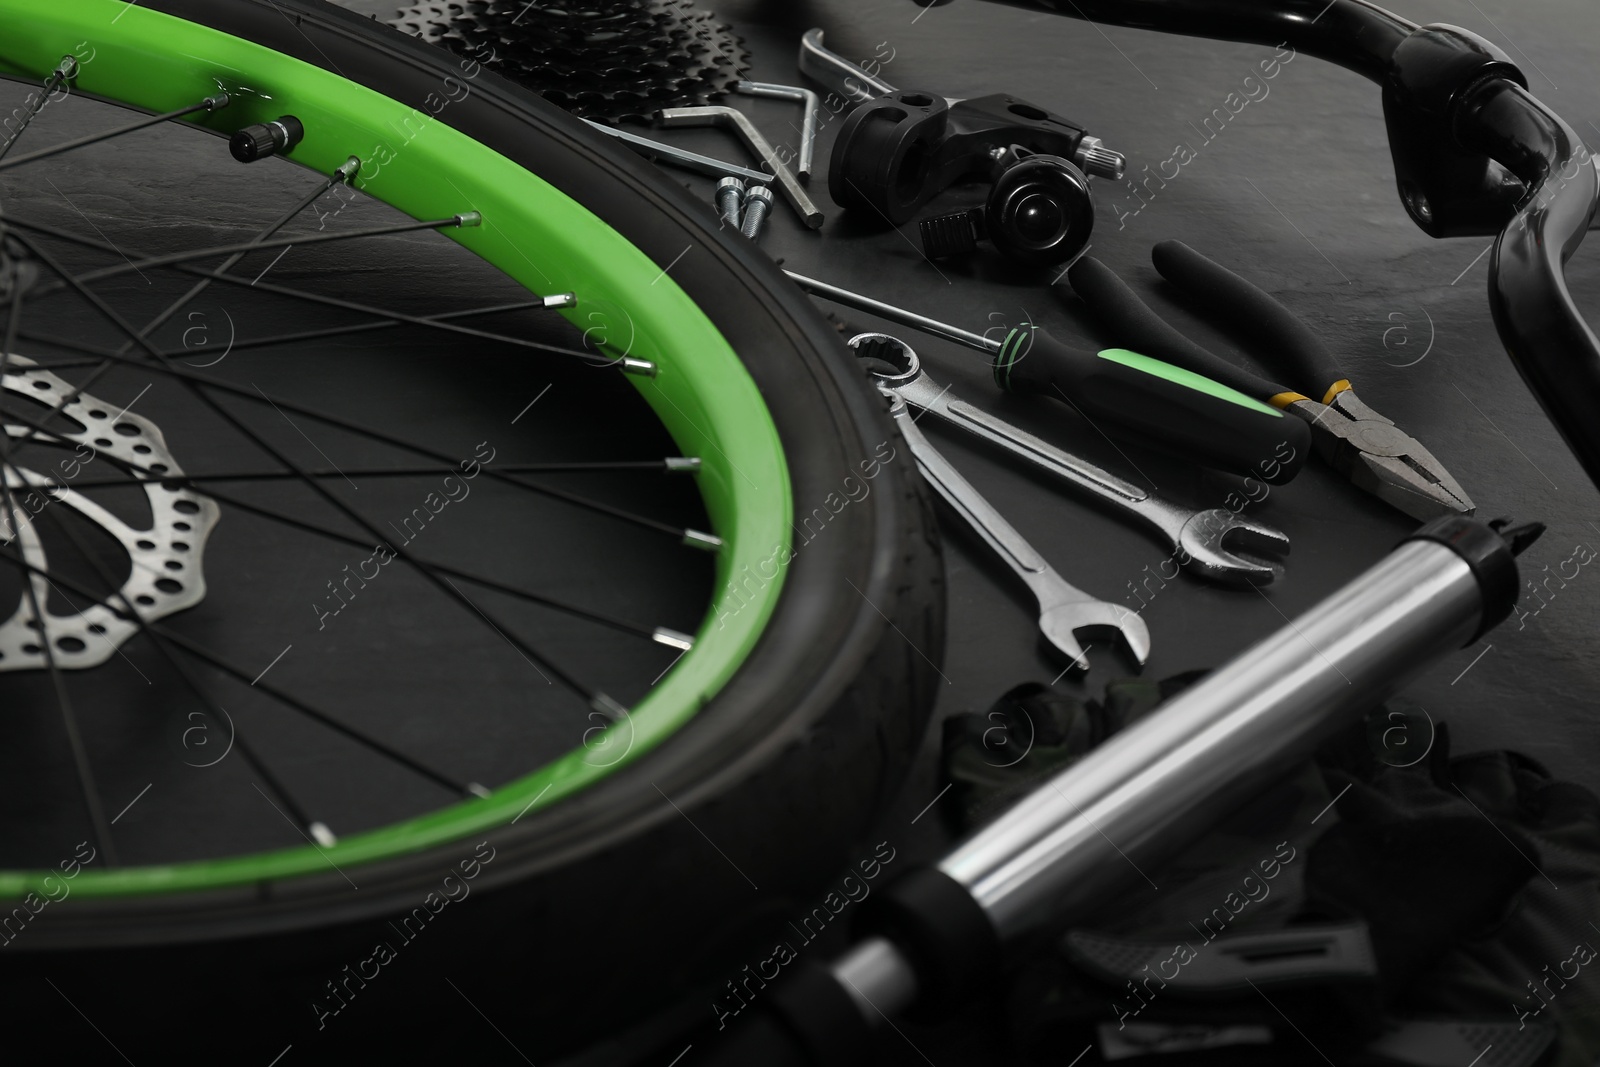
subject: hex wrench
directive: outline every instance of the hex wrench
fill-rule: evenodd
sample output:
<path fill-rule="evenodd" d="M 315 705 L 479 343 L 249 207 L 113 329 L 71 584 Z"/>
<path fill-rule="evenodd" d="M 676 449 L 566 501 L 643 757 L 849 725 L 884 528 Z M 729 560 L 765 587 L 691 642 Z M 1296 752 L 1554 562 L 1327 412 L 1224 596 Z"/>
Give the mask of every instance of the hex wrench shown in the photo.
<path fill-rule="evenodd" d="M 796 167 L 796 173 L 802 181 L 808 180 L 812 172 L 818 117 L 819 98 L 815 92 L 807 88 L 742 80 L 735 84 L 735 91 L 746 95 L 799 102 L 803 105 L 800 142 Z"/>
<path fill-rule="evenodd" d="M 817 229 L 823 224 L 824 216 L 788 167 L 778 160 L 771 145 L 742 112 L 728 106 L 700 106 L 662 109 L 656 115 L 664 128 L 717 126 L 732 129 L 775 178 L 786 198 L 808 228 Z"/>
<path fill-rule="evenodd" d="M 599 132 L 618 140 L 642 154 L 657 156 L 684 169 L 712 177 L 736 177 L 746 182 L 765 184 L 773 180 L 773 175 L 730 163 L 646 138 L 584 118 L 587 124 Z"/>

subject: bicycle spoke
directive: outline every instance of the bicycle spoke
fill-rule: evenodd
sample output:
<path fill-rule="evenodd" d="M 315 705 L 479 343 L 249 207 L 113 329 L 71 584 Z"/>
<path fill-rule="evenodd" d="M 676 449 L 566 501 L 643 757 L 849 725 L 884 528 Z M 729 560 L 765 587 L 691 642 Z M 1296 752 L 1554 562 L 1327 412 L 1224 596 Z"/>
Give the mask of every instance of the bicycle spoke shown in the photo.
<path fill-rule="evenodd" d="M 235 679 L 247 687 L 266 694 L 295 711 L 361 744 L 365 747 L 459 795 L 482 797 L 489 792 L 478 783 L 463 783 L 349 725 L 231 664 L 215 653 L 181 634 L 157 623 L 140 620 L 146 632 L 159 635 L 176 647 Z M 98 601 L 97 594 L 59 575 L 53 575 L 8 551 L 0 551 L 0 560 L 11 564 L 29 575 L 37 575 L 64 586 L 72 593 Z M 108 605 L 108 609 L 119 618 L 135 618 L 138 614 L 136 610 L 126 616 L 122 610 Z"/>
<path fill-rule="evenodd" d="M 228 348 L 229 352 L 349 335 L 403 325 L 399 320 L 388 319 L 380 321 L 358 323 L 233 341 Z M 575 294 L 565 293 L 531 300 L 442 313 L 423 317 L 432 322 L 491 315 L 523 310 L 540 310 L 575 306 Z M 42 369 L 58 370 L 100 365 L 102 359 L 83 359 L 40 362 Z M 24 339 L 46 343 L 56 343 L 69 347 L 48 334 L 25 331 L 21 335 Z M 167 359 L 179 359 L 196 354 L 195 349 L 161 349 L 160 354 Z M 210 283 L 211 279 L 203 279 L 197 286 Z M 207 365 L 189 364 L 202 369 Z"/>
<path fill-rule="evenodd" d="M 299 822 L 303 830 L 320 840 L 331 833 L 323 822 L 311 819 L 279 779 L 248 743 L 240 727 L 233 723 L 232 741 L 253 771 L 267 782 L 268 787 Z M 191 673 L 174 654 L 164 638 L 153 631 L 121 590 L 117 589 L 115 595 L 140 632 L 148 636 L 162 657 L 194 695 L 203 713 L 217 726 L 223 725 L 213 710 L 214 704 Z M 68 522 L 54 512 L 49 512 L 53 524 L 70 542 L 81 558 L 87 561 L 100 581 L 110 588 L 115 587 L 114 577 Z"/>
<path fill-rule="evenodd" d="M 208 97 L 196 104 L 141 120 L 112 130 L 79 138 L 68 142 L 0 162 L 0 171 L 105 141 L 199 111 L 214 111 L 226 106 L 231 101 L 227 93 L 220 93 Z"/>
<path fill-rule="evenodd" d="M 611 718 L 621 718 L 627 711 L 605 692 L 587 686 L 513 634 L 436 572 L 421 564 L 402 548 L 396 547 L 393 554 L 411 566 L 450 600 L 479 614 L 541 673 L 546 670 L 589 704 L 593 709 Z M 317 481 L 304 476 L 297 465 L 244 424 L 194 382 L 186 382 L 193 395 L 274 460 L 300 476 L 301 480 L 330 506 L 361 527 L 379 541 L 385 541 L 376 528 Z M 18 238 L 60 277 L 64 279 L 103 316 L 157 359 L 155 351 L 117 312 L 79 282 L 30 238 Z"/>
<path fill-rule="evenodd" d="M 81 791 L 95 840 L 106 856 L 108 865 L 115 866 L 117 861 L 110 828 L 79 726 L 51 643 L 48 622 L 33 581 L 25 576 L 22 584 L 32 623 L 38 634 L 38 647 L 43 653 L 57 707 L 68 741 Z M 0 497 L 3 501 L 11 545 L 18 559 L 26 561 L 22 544 L 23 532 L 11 487 L 11 444 L 8 434 L 0 433 Z M 0 379 L 5 375 L 11 356 L 14 336 L 20 324 L 24 291 L 14 278 L 9 304 L 5 349 L 0 350 Z"/>
<path fill-rule="evenodd" d="M 244 288 L 281 295 L 317 305 L 339 308 L 386 319 L 514 346 L 580 358 L 592 364 L 596 361 L 596 353 L 543 343 L 458 325 L 439 317 L 432 318 L 416 316 L 262 281 L 205 269 L 186 264 L 172 264 L 173 269 L 198 277 L 208 278 Z M 29 220 L 7 218 L 7 222 L 15 227 L 112 254 L 116 251 L 111 245 Z M 621 367 L 624 371 L 648 376 L 654 373 L 654 364 L 634 357 L 623 356 L 607 360 L 603 365 Z M 61 291 L 68 286 L 58 285 L 34 295 L 42 296 Z"/>
<path fill-rule="evenodd" d="M 650 627 L 522 589 L 438 562 L 419 561 L 419 565 L 429 567 L 441 575 L 466 581 L 490 590 L 533 603 L 635 636 L 678 648 L 685 648 L 683 635 L 663 627 Z M 252 503 L 243 498 L 209 489 L 205 494 L 218 502 L 271 521 L 361 549 L 372 548 L 371 542 L 284 514 L 280 510 Z M 128 460 L 115 459 L 143 477 L 101 481 L 96 483 L 73 482 L 71 487 L 75 490 L 89 484 L 137 487 L 149 483 L 199 488 L 191 484 L 197 480 L 188 476 L 156 471 Z M 280 480 L 300 480 L 310 476 L 310 472 L 275 472 Z M 12 415 L 26 426 L 32 421 L 26 416 Z M 325 472 L 331 477 L 344 477 L 339 471 Z"/>
<path fill-rule="evenodd" d="M 334 187 L 349 180 L 359 167 L 359 161 L 353 157 L 326 179 L 322 185 L 305 197 L 279 219 L 262 231 L 246 247 L 230 256 L 218 269 L 225 270 L 234 265 L 262 242 L 301 214 L 304 210 Z M 175 314 L 211 285 L 211 280 L 204 279 L 197 282 L 185 293 L 152 319 L 138 334 L 146 339 Z M 119 354 L 126 354 L 135 344 L 130 340 L 119 349 Z"/>
<path fill-rule="evenodd" d="M 81 794 L 97 845 L 104 854 L 108 865 L 116 867 L 117 861 L 110 828 L 79 725 L 51 644 L 47 619 L 33 582 L 25 577 L 23 583 L 25 601 L 38 634 L 38 647 L 43 653 L 57 709 L 68 741 Z M 27 565 L 21 548 L 22 529 L 10 484 L 8 456 L 4 444 L 0 442 L 0 497 L 3 501 L 7 525 L 11 533 L 10 546 L 3 557 Z"/>
<path fill-rule="evenodd" d="M 257 403 L 267 403 L 288 412 L 317 420 L 335 428 L 360 435 L 375 442 L 406 450 L 435 461 L 452 463 L 447 455 L 290 401 L 266 399 L 253 390 L 197 373 L 194 369 L 174 365 L 170 357 L 157 355 L 161 363 L 153 364 L 143 359 L 118 355 L 110 350 L 74 343 L 57 341 L 59 346 L 100 356 L 114 362 L 158 373 L 208 389 L 248 398 Z M 622 509 L 567 490 L 510 476 L 486 466 L 483 473 L 498 481 L 668 535 L 697 550 L 716 551 L 722 543 L 715 535 L 663 522 Z M 23 335 L 32 339 L 36 335 L 25 331 Z M 680 465 L 675 469 L 690 469 Z"/>
<path fill-rule="evenodd" d="M 567 463 L 502 464 L 500 470 L 517 473 L 619 472 L 647 471 L 672 472 L 693 469 L 693 462 L 684 457 L 672 457 L 662 460 L 624 461 L 583 461 Z M 329 469 L 307 468 L 303 474 L 320 479 L 442 476 L 457 473 L 457 467 L 414 467 L 410 468 L 357 468 Z M 192 487 L 219 482 L 254 481 L 284 481 L 295 477 L 289 471 L 257 471 L 218 472 L 175 476 L 169 474 L 152 474 L 153 478 L 185 484 Z M 139 485 L 141 480 L 134 478 L 78 479 L 71 482 L 73 488 Z"/>
<path fill-rule="evenodd" d="M 6 156 L 47 102 L 51 94 L 55 92 L 67 78 L 75 76 L 78 66 L 76 58 L 69 55 L 64 56 L 45 84 L 43 93 L 30 104 L 19 127 L 0 148 L 0 160 Z"/>
<path fill-rule="evenodd" d="M 131 272 L 138 273 L 141 268 L 169 267 L 188 264 L 195 260 L 233 253 L 239 253 L 230 262 L 235 263 L 249 252 L 353 240 L 427 230 L 478 226 L 482 218 L 473 210 L 441 219 L 414 222 L 340 233 L 327 233 L 295 237 L 239 242 L 154 256 L 94 270 L 74 277 L 74 281 L 79 284 L 102 280 Z M 76 285 L 59 284 L 42 289 L 38 296 L 50 295 Z M 218 272 L 227 269 L 219 266 Z"/>
<path fill-rule="evenodd" d="M 258 234 L 257 240 L 263 240 L 290 221 L 334 185 L 346 180 L 352 172 L 348 164 L 338 170 L 313 194 L 305 198 L 277 222 Z M 110 369 L 113 360 L 108 356 L 95 370 L 63 396 L 43 421 L 47 424 Z M 139 338 L 146 338 L 163 323 L 211 284 L 210 280 L 201 280 L 159 314 L 139 334 Z M 12 315 L 8 317 L 6 347 L 8 354 L 14 347 L 16 321 L 20 316 Z M 136 342 L 131 339 L 116 350 L 115 356 L 125 356 Z M 42 427 L 29 431 L 14 447 L 25 446 Z M 246 253 L 240 252 L 225 262 L 224 267 L 236 262 Z"/>

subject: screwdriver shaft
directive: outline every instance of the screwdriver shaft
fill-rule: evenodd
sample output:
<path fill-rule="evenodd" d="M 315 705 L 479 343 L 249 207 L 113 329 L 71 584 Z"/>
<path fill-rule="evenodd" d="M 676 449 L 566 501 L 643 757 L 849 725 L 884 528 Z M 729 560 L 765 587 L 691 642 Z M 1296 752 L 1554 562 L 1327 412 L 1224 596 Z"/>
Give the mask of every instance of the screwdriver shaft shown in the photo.
<path fill-rule="evenodd" d="M 803 289 L 810 293 L 902 325 L 908 326 L 991 355 L 1000 353 L 1002 343 L 977 334 L 790 271 L 785 270 L 785 274 Z"/>

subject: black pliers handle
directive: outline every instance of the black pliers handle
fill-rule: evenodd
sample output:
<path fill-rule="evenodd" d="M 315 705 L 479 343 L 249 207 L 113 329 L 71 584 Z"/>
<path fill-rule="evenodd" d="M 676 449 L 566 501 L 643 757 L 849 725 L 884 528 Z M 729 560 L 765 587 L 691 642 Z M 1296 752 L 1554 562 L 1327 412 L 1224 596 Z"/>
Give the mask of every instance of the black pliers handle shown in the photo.
<path fill-rule="evenodd" d="M 1085 256 L 1068 273 L 1069 284 L 1124 345 L 1203 375 L 1307 421 L 1317 453 L 1355 484 L 1418 519 L 1473 512 L 1475 506 L 1462 488 L 1425 447 L 1359 399 L 1331 351 L 1308 325 L 1267 293 L 1179 241 L 1156 244 L 1151 257 L 1159 273 L 1207 313 L 1250 342 L 1286 374 L 1282 381 L 1274 381 L 1211 353 L 1165 322 L 1104 264 Z"/>

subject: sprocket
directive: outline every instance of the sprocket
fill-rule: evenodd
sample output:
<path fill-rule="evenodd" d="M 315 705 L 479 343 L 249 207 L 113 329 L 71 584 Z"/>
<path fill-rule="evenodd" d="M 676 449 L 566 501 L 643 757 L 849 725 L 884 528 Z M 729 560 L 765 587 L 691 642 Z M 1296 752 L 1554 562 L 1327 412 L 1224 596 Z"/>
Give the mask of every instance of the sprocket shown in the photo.
<path fill-rule="evenodd" d="M 477 60 L 580 117 L 609 122 L 646 122 L 660 108 L 703 105 L 725 97 L 748 68 L 750 56 L 743 41 L 709 12 L 695 10 L 693 0 L 589 0 L 578 6 L 555 0 L 424 0 L 401 10 L 388 22 L 404 31 Z"/>

